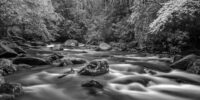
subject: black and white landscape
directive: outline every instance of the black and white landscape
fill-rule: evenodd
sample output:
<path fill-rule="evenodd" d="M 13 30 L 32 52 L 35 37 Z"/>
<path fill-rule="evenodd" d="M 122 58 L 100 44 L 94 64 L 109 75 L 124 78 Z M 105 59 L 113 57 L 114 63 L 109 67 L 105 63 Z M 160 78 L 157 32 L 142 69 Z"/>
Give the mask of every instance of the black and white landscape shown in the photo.
<path fill-rule="evenodd" d="M 200 0 L 0 0 L 0 100 L 199 100 L 200 98 L 200 11 Z"/>

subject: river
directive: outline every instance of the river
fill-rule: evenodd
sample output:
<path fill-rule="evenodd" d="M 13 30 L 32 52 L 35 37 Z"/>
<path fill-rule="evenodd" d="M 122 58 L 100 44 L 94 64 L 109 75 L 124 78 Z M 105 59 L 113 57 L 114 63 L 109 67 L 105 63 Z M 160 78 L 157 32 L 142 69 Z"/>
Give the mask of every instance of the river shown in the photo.
<path fill-rule="evenodd" d="M 156 73 L 154 74 L 146 73 L 146 70 L 141 66 L 132 64 L 132 62 L 144 61 L 154 63 L 160 66 L 167 66 L 171 60 L 171 58 L 163 57 L 159 57 L 155 55 L 144 55 L 131 53 L 111 52 L 98 52 L 90 50 L 67 49 L 62 53 L 67 57 L 77 57 L 86 59 L 90 61 L 94 59 L 108 59 L 110 66 L 110 72 L 104 75 L 95 77 L 85 76 L 78 75 L 78 73 L 70 74 L 62 78 L 57 78 L 62 74 L 70 69 L 70 67 L 41 66 L 37 66 L 30 70 L 18 72 L 12 75 L 6 77 L 6 80 L 10 82 L 17 82 L 23 84 L 24 94 L 16 98 L 16 100 L 200 100 L 200 85 L 199 87 L 200 80 L 200 76 L 191 74 L 184 72 L 176 70 L 172 70 L 171 72 L 164 72 L 152 70 Z M 81 87 L 81 84 L 91 80 L 95 80 L 99 82 L 104 85 L 104 89 L 97 89 L 95 95 L 90 93 L 88 89 Z M 83 65 L 74 65 L 73 67 L 77 72 Z M 174 80 L 180 78 L 189 82 L 181 83 Z M 45 55 L 45 52 L 42 52 L 42 54 L 36 52 L 36 54 L 41 55 Z M 81 52 L 85 50 L 87 52 Z"/>

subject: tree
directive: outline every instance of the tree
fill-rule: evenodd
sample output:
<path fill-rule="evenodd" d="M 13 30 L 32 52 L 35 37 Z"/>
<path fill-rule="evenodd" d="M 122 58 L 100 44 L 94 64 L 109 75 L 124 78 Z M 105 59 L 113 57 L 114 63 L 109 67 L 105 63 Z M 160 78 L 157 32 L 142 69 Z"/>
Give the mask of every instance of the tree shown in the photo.
<path fill-rule="evenodd" d="M 200 42 L 200 28 L 199 30 L 200 24 L 200 1 L 198 0 L 170 0 L 169 2 L 165 3 L 165 4 L 158 12 L 158 17 L 150 24 L 151 32 L 152 33 L 156 35 L 163 34 L 169 34 L 167 37 L 168 39 L 173 40 L 172 38 L 175 36 L 176 36 L 174 39 L 178 39 L 178 37 L 177 36 L 182 37 L 176 42 L 187 42 L 187 46 L 192 46 L 195 48 L 200 48 L 199 44 Z M 184 37 L 189 37 L 189 39 L 186 39 L 185 41 Z M 181 44 L 177 43 L 179 46 L 183 44 Z M 173 34 L 178 34 L 176 35 Z M 185 43 L 184 44 L 185 47 Z"/>
<path fill-rule="evenodd" d="M 145 43 L 143 42 L 145 42 L 147 38 L 147 34 L 149 31 L 149 24 L 155 20 L 153 19 L 156 19 L 157 12 L 162 6 L 161 4 L 167 1 L 168 0 L 135 0 L 134 5 L 132 7 L 132 11 L 133 11 L 129 19 L 129 21 L 133 26 L 135 34 L 135 39 L 139 42 L 139 46 L 140 48 L 144 48 Z"/>
<path fill-rule="evenodd" d="M 48 41 L 54 38 L 55 32 L 54 32 L 56 27 L 55 27 L 61 18 L 58 14 L 54 12 L 54 9 L 52 5 L 51 0 L 1 0 L 0 3 L 0 21 L 1 25 L 0 28 L 1 34 L 9 36 L 12 35 L 20 36 L 21 37 L 33 39 L 37 37 L 38 38 L 41 40 Z M 21 30 L 20 34 L 16 34 L 16 32 L 12 32 L 8 31 L 13 27 L 17 27 Z M 35 37 L 32 36 L 35 35 Z"/>

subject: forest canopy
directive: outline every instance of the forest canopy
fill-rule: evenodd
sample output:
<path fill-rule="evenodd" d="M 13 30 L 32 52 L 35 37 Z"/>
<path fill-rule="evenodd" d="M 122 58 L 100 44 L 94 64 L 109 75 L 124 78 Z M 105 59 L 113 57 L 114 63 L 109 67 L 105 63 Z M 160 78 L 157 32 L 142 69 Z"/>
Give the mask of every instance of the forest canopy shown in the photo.
<path fill-rule="evenodd" d="M 121 50 L 129 50 L 137 48 L 149 51 L 157 51 L 180 52 L 184 49 L 191 48 L 200 48 L 198 45 L 199 41 L 199 21 L 200 1 L 196 0 L 0 0 L 0 26 L 1 38 L 6 37 L 12 36 L 16 36 L 21 37 L 25 39 L 34 41 L 38 40 L 46 42 L 51 41 L 63 42 L 69 39 L 74 39 L 80 42 L 88 44 L 98 44 L 101 42 L 105 42 L 118 47 L 123 49 Z"/>

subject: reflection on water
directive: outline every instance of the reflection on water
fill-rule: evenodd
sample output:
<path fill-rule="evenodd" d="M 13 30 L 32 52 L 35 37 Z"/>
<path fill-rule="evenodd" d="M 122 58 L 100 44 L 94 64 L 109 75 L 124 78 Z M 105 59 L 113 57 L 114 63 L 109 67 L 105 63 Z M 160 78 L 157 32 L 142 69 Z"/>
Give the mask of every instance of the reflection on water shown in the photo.
<path fill-rule="evenodd" d="M 21 73 L 17 73 L 13 75 L 7 77 L 8 80 L 14 82 L 19 82 L 23 84 L 25 92 L 23 96 L 17 98 L 16 100 L 199 100 L 200 96 L 200 86 L 198 86 L 200 83 L 200 77 L 196 75 L 190 74 L 183 72 L 174 70 L 168 73 L 159 73 L 155 75 L 145 74 L 141 71 L 144 71 L 137 66 L 133 66 L 129 64 L 112 64 L 111 67 L 110 73 L 102 76 L 95 77 L 81 76 L 77 75 L 77 73 L 68 75 L 60 79 L 58 77 L 65 71 L 70 69 L 66 68 L 58 68 L 50 67 L 38 69 L 34 71 L 25 72 Z M 95 79 L 104 85 L 105 89 L 101 90 L 101 93 L 97 95 L 92 95 L 88 94 L 88 90 L 82 87 L 81 88 L 81 84 L 91 79 Z M 177 79 L 182 79 L 186 83 L 181 83 L 174 81 Z M 137 59 L 142 59 L 141 57 Z M 147 58 L 144 59 L 147 60 Z M 155 60 L 155 58 L 152 59 Z"/>

